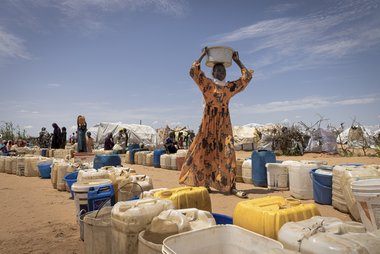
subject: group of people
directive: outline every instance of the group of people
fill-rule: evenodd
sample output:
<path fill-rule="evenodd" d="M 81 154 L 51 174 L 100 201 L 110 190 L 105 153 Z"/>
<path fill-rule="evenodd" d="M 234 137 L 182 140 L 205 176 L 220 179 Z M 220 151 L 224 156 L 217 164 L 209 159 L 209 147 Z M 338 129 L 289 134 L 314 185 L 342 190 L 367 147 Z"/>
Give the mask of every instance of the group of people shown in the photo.
<path fill-rule="evenodd" d="M 49 147 L 53 149 L 64 149 L 66 145 L 67 140 L 67 136 L 66 127 L 62 127 L 62 129 L 56 124 L 58 123 L 53 123 L 52 125 L 53 129 L 53 133 L 50 134 L 46 129 L 47 128 L 43 127 L 42 128 L 39 134 L 38 141 L 40 148 L 49 148 Z"/>
<path fill-rule="evenodd" d="M 125 128 L 123 128 L 119 130 L 117 135 L 116 136 L 114 141 L 113 135 L 112 133 L 108 133 L 105 139 L 104 146 L 104 150 L 113 150 L 119 153 L 125 153 L 125 152 L 127 148 L 129 138 L 127 129 Z M 116 144 L 115 142 L 116 140 Z"/>
<path fill-rule="evenodd" d="M 27 143 L 26 141 L 21 139 L 17 139 L 16 143 L 11 140 L 2 140 L 0 143 L 0 155 L 6 156 L 11 155 L 15 155 L 16 153 L 16 149 L 20 147 L 25 147 Z"/>

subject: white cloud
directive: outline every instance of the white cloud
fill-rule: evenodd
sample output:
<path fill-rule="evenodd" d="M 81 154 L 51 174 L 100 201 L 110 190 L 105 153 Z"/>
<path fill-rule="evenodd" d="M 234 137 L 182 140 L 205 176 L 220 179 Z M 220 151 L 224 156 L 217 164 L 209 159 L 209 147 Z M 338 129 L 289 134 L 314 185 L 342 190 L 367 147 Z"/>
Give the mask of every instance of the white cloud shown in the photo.
<path fill-rule="evenodd" d="M 374 103 L 380 100 L 379 98 L 375 97 L 352 98 L 348 99 L 339 99 L 336 97 L 306 97 L 301 99 L 295 100 L 279 101 L 271 102 L 264 104 L 258 104 L 250 106 L 241 106 L 237 109 L 236 106 L 232 107 L 233 111 L 236 111 L 236 113 L 257 113 L 261 114 L 265 113 L 284 112 L 309 109 L 315 109 L 322 108 L 330 106 L 343 106 L 352 105 L 369 104 Z"/>
<path fill-rule="evenodd" d="M 375 1 L 367 0 L 363 1 L 344 1 L 344 4 L 334 2 L 331 6 L 325 6 L 327 8 L 304 16 L 286 17 L 260 21 L 254 24 L 239 28 L 233 31 L 227 33 L 214 36 L 209 38 L 207 44 L 227 44 L 233 42 L 245 40 L 252 46 L 249 52 L 255 55 L 255 64 L 256 68 L 263 68 L 277 64 L 288 67 L 276 71 L 279 72 L 309 68 L 318 65 L 339 61 L 340 58 L 364 51 L 371 47 L 380 43 L 380 20 L 377 14 L 379 7 Z M 364 30 L 363 23 L 366 25 Z"/>
<path fill-rule="evenodd" d="M 54 88 L 61 87 L 61 84 L 55 83 L 51 83 L 46 85 L 49 87 Z"/>
<path fill-rule="evenodd" d="M 23 127 L 25 129 L 32 129 L 34 127 L 32 125 L 28 125 Z"/>
<path fill-rule="evenodd" d="M 39 114 L 41 112 L 35 111 L 30 112 L 33 114 Z"/>
<path fill-rule="evenodd" d="M 24 41 L 20 38 L 15 35 L 8 32 L 0 25 L 0 57 L 20 58 L 25 59 L 29 59 L 30 57 L 24 46 Z"/>
<path fill-rule="evenodd" d="M 29 111 L 22 109 L 18 111 L 21 113 L 25 113 Z"/>

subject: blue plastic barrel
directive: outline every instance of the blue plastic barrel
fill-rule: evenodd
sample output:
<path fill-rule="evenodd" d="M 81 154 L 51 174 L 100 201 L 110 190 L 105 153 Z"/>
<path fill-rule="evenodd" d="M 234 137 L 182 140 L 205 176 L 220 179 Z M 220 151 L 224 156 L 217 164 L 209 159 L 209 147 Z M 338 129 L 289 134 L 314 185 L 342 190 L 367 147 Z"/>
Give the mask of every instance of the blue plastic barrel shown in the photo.
<path fill-rule="evenodd" d="M 39 172 L 41 178 L 51 178 L 51 167 L 52 163 L 51 161 L 49 162 L 41 162 L 38 164 L 38 168 Z"/>
<path fill-rule="evenodd" d="M 160 157 L 161 155 L 166 153 L 166 150 L 164 149 L 156 149 L 155 151 L 154 149 L 153 156 L 153 166 L 156 168 L 160 168 Z"/>
<path fill-rule="evenodd" d="M 276 163 L 276 157 L 274 152 L 273 151 L 265 150 L 254 150 L 252 153 L 251 159 L 252 163 L 252 176 L 253 184 L 256 186 L 263 187 L 267 187 L 267 174 L 266 163 Z"/>
<path fill-rule="evenodd" d="M 316 203 L 317 203 L 325 205 L 331 205 L 332 203 L 332 175 L 319 174 L 315 172 L 318 169 L 312 169 L 310 172 L 310 176 L 312 180 L 313 186 L 313 197 Z"/>
<path fill-rule="evenodd" d="M 115 199 L 113 186 L 112 184 L 108 184 L 108 185 L 99 186 L 95 187 L 90 187 L 89 191 L 88 192 L 88 211 L 92 211 L 97 210 L 105 205 L 109 206 L 113 206 L 115 203 Z"/>
<path fill-rule="evenodd" d="M 96 155 L 93 162 L 93 167 L 96 169 L 98 169 L 105 166 L 117 166 L 121 165 L 121 160 L 119 155 L 117 154 L 96 154 Z"/>
<path fill-rule="evenodd" d="M 135 164 L 134 157 L 135 153 L 142 150 L 141 148 L 134 148 L 130 150 L 129 157 L 130 155 L 129 160 L 129 164 Z"/>
<path fill-rule="evenodd" d="M 221 214 L 216 213 L 212 213 L 213 216 L 215 220 L 217 225 L 222 224 L 233 224 L 233 218 L 229 216 Z"/>
<path fill-rule="evenodd" d="M 71 192 L 71 186 L 76 182 L 77 182 L 78 171 L 77 171 L 70 173 L 65 176 L 64 179 L 67 185 L 68 186 L 71 193 L 72 198 L 74 199 L 74 194 L 72 190 Z"/>
<path fill-rule="evenodd" d="M 140 148 L 140 145 L 138 144 L 132 143 L 134 144 L 130 144 L 128 147 L 128 150 L 131 151 L 133 149 Z"/>

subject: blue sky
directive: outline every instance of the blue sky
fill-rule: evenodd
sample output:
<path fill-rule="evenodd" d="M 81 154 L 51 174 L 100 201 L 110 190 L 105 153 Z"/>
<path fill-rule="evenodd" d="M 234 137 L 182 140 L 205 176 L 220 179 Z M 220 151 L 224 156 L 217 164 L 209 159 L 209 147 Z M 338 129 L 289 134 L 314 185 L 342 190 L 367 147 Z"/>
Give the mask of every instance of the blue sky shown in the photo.
<path fill-rule="evenodd" d="M 348 126 L 355 120 L 367 125 L 378 125 L 380 121 L 380 1 L 370 0 L 353 1 L 349 0 L 341 1 L 326 0 L 280 1 L 237 0 L 231 1 L 164 0 L 1 0 L 0 8 L 0 121 L 11 121 L 23 128 L 31 135 L 36 135 L 43 125 L 52 131 L 51 122 L 69 128 L 76 125 L 77 114 L 85 115 L 90 126 L 102 121 L 130 123 L 141 123 L 155 127 L 184 125 L 197 130 L 202 117 L 202 95 L 188 74 L 189 68 L 204 46 L 222 45 L 229 46 L 239 51 L 242 62 L 249 68 L 255 70 L 255 76 L 246 90 L 232 98 L 230 106 L 233 125 L 242 125 L 250 123 L 274 123 L 302 121 L 310 125 L 320 119 L 319 115 L 329 119 L 328 123 L 338 126 L 342 121 Z M 235 65 L 227 69 L 227 80 L 237 79 L 240 74 L 239 68 Z M 201 65 L 206 74 L 210 76 L 210 69 Z"/>

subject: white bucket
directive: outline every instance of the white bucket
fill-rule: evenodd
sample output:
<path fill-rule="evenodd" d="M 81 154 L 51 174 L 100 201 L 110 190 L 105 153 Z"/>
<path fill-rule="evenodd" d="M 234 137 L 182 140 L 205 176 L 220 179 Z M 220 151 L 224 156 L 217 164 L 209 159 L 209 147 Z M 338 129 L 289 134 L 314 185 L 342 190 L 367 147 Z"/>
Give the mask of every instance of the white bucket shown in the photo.
<path fill-rule="evenodd" d="M 362 221 L 366 227 L 368 231 L 374 231 L 380 228 L 380 178 L 376 179 L 369 179 L 356 181 L 352 183 L 352 190 L 354 195 L 357 202 L 357 206 L 359 210 L 360 217 Z"/>
<path fill-rule="evenodd" d="M 226 68 L 231 66 L 232 65 L 232 61 L 233 49 L 229 47 L 217 46 L 213 46 L 215 47 L 209 47 L 208 50 L 206 57 L 206 66 L 211 67 L 211 68 L 217 63 L 222 63 Z"/>
<path fill-rule="evenodd" d="M 112 253 L 116 254 L 121 253 L 137 253 L 138 247 L 138 236 L 141 231 L 145 230 L 147 226 L 151 223 L 153 218 L 161 213 L 162 211 L 174 208 L 172 201 L 152 198 L 147 198 L 147 199 L 127 201 L 122 201 L 115 204 L 111 212 L 112 242 Z"/>
<path fill-rule="evenodd" d="M 92 187 L 96 187 L 104 185 L 111 184 L 111 180 L 107 179 L 93 179 L 93 180 L 86 182 L 77 182 L 72 185 L 71 189 L 74 193 L 74 198 L 76 209 L 76 214 L 80 214 L 78 213 L 83 209 L 87 211 L 88 211 L 88 193 L 90 188 Z"/>
<path fill-rule="evenodd" d="M 112 207 L 103 207 L 98 213 L 98 210 L 87 213 L 84 217 L 84 233 L 85 253 L 90 254 L 95 254 L 110 253 L 112 249 L 111 244 L 112 231 L 111 230 L 111 213 Z"/>
<path fill-rule="evenodd" d="M 268 187 L 269 189 L 278 190 L 288 190 L 289 188 L 289 181 L 288 166 L 280 163 L 266 163 L 267 171 L 267 177 Z"/>
<path fill-rule="evenodd" d="M 235 225 L 218 225 L 207 228 L 183 233 L 168 237 L 163 242 L 162 254 L 174 254 L 178 253 L 185 254 L 199 253 L 216 254 L 226 254 L 232 253 L 236 254 L 255 253 L 267 253 L 273 249 L 283 249 L 283 245 L 279 242 L 253 232 L 247 230 Z"/>
<path fill-rule="evenodd" d="M 252 163 L 250 158 L 246 159 L 245 159 L 242 165 L 242 178 L 244 183 L 248 183 L 251 184 L 253 183 L 252 178 Z"/>

